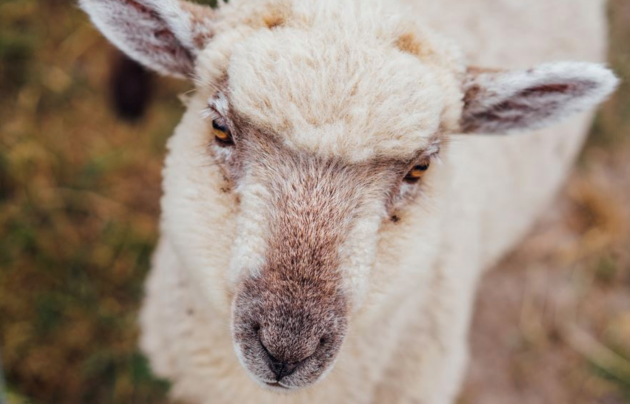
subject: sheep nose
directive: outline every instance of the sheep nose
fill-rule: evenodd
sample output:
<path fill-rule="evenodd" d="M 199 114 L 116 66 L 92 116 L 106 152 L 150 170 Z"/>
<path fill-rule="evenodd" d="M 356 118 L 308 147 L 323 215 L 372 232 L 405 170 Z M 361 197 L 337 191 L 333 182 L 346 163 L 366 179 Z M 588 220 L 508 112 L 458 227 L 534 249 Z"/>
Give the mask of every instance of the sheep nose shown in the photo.
<path fill-rule="evenodd" d="M 283 378 L 293 374 L 301 363 L 307 360 L 310 355 L 299 360 L 295 360 L 295 358 L 288 360 L 284 358 L 281 359 L 277 356 L 271 353 L 270 349 L 261 341 L 260 342 L 266 354 L 266 360 L 270 369 L 276 377 L 276 381 L 280 382 Z"/>
<path fill-rule="evenodd" d="M 284 362 L 279 360 L 267 352 L 269 367 L 276 377 L 276 380 L 279 382 L 285 377 L 290 375 L 294 373 L 296 369 L 301 362 Z"/>

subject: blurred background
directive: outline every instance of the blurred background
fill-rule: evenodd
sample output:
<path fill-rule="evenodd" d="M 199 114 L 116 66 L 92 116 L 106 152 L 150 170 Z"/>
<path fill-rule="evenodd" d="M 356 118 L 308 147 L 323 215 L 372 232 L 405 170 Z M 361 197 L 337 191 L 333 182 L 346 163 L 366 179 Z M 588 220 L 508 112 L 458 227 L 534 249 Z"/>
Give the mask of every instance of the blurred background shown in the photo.
<path fill-rule="evenodd" d="M 160 172 L 166 141 L 184 110 L 176 95 L 189 89 L 188 85 L 150 75 L 115 51 L 90 24 L 73 0 L 0 0 L 0 348 L 10 404 L 164 403 L 169 384 L 155 379 L 137 348 L 136 313 L 142 297 L 142 285 L 157 236 L 160 190 Z M 521 247 L 484 278 L 472 331 L 473 362 L 461 403 L 507 404 L 516 403 L 630 403 L 630 84 L 630 0 L 610 0 L 610 63 L 624 82 L 617 93 L 603 108 L 594 122 L 590 139 L 564 191 Z"/>

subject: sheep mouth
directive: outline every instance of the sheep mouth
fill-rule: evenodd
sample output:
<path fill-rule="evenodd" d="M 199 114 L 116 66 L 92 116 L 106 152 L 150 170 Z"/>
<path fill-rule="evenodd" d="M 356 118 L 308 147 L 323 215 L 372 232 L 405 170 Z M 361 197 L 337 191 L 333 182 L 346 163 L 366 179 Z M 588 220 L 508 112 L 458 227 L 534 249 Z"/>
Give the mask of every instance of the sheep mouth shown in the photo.
<path fill-rule="evenodd" d="M 286 392 L 290 390 L 290 388 L 285 386 L 284 386 L 278 382 L 265 382 L 265 385 L 269 388 L 276 391 Z"/>
<path fill-rule="evenodd" d="M 304 336 L 296 336 L 292 338 L 278 339 L 280 345 L 274 345 L 271 352 L 267 347 L 272 339 L 261 339 L 258 334 L 264 333 L 264 329 L 258 331 L 256 327 L 246 326 L 237 317 L 235 326 L 234 347 L 240 363 L 250 378 L 265 389 L 278 393 L 290 394 L 317 384 L 331 371 L 334 366 L 345 336 L 345 332 L 331 336 L 326 339 L 318 339 L 314 347 L 306 353 L 299 349 Z M 283 345 L 286 340 L 291 341 L 298 346 L 292 351 L 293 344 Z M 294 352 L 302 352 L 290 360 L 286 355 L 290 355 Z M 286 351 L 279 351 L 284 347 Z"/>
<path fill-rule="evenodd" d="M 298 366 L 295 371 L 285 376 L 275 372 L 268 358 L 264 358 L 262 352 L 252 355 L 253 352 L 258 350 L 255 345 L 243 344 L 236 343 L 237 356 L 243 367 L 251 379 L 264 388 L 273 392 L 289 394 L 305 389 L 314 385 L 321 381 L 325 376 L 334 366 L 335 359 L 311 358 L 306 360 Z M 326 353 L 326 355 L 336 356 L 336 353 Z"/>

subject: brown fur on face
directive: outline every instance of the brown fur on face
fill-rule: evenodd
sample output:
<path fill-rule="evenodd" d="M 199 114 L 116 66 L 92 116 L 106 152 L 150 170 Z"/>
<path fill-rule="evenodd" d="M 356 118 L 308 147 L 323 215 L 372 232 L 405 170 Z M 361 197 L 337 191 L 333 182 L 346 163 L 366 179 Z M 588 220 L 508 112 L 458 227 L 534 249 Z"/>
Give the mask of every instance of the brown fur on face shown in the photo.
<path fill-rule="evenodd" d="M 396 42 L 397 47 L 401 50 L 408 53 L 421 57 L 423 54 L 423 48 L 422 44 L 418 38 L 411 32 L 407 32 L 399 36 Z"/>
<path fill-rule="evenodd" d="M 351 185 L 350 171 L 332 162 L 326 162 L 313 158 L 282 153 L 271 157 L 266 152 L 267 158 L 252 170 L 269 189 L 270 199 L 267 203 L 274 211 L 267 212 L 268 228 L 266 262 L 258 278 L 251 277 L 243 281 L 234 302 L 234 339 L 246 368 L 258 379 L 268 383 L 279 381 L 287 388 L 297 388 L 316 382 L 333 363 L 344 339 L 347 326 L 347 300 L 342 287 L 338 249 L 351 222 L 352 215 L 360 200 Z M 270 369 L 270 357 L 297 366 L 295 372 L 281 380 Z"/>
<path fill-rule="evenodd" d="M 303 387 L 316 382 L 331 368 L 344 340 L 348 320 L 349 300 L 343 285 L 340 251 L 353 225 L 362 216 L 366 198 L 380 198 L 382 206 L 386 205 L 389 188 L 395 186 L 399 173 L 386 163 L 351 164 L 287 149 L 259 132 L 245 129 L 241 133 L 239 154 L 245 161 L 241 175 L 267 190 L 264 205 L 268 207 L 262 214 L 266 231 L 264 265 L 253 273 L 247 271 L 238 288 L 233 304 L 233 336 L 237 352 L 244 366 L 256 380 L 267 383 L 280 382 L 281 386 L 291 389 Z M 296 370 L 288 376 L 280 377 L 271 370 L 273 360 L 292 365 Z"/>
<path fill-rule="evenodd" d="M 264 22 L 269 29 L 273 29 L 282 26 L 286 21 L 286 14 L 279 10 L 270 10 L 270 12 L 263 16 Z"/>

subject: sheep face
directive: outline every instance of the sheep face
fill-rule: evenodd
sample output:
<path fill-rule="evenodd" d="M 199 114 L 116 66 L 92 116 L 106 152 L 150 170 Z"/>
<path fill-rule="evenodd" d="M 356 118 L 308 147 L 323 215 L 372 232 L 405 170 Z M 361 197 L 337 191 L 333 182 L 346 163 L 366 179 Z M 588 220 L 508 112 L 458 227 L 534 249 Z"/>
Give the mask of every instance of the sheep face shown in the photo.
<path fill-rule="evenodd" d="M 568 113 L 585 109 L 604 98 L 614 87 L 615 78 L 604 68 L 587 64 L 558 64 L 517 72 L 467 70 L 457 48 L 444 39 L 355 0 L 314 2 L 310 1 L 268 0 L 261 3 L 232 1 L 218 12 L 171 0 L 82 0 L 82 5 L 109 38 L 136 59 L 164 73 L 195 78 L 197 90 L 188 103 L 188 112 L 171 141 L 164 174 L 163 231 L 204 303 L 218 318 L 229 318 L 237 357 L 254 380 L 272 389 L 294 390 L 316 383 L 331 369 L 358 312 L 376 310 L 379 297 L 395 294 L 386 284 L 405 283 L 404 273 L 396 270 L 406 248 L 427 249 L 425 257 L 399 267 L 429 267 L 436 253 L 437 220 L 427 207 L 448 181 L 437 157 L 447 158 L 446 138 L 462 128 L 469 132 L 496 133 L 538 127 Z M 402 253 L 383 266 L 384 247 Z"/>
<path fill-rule="evenodd" d="M 207 152 L 237 201 L 233 219 L 237 224 L 230 248 L 231 254 L 225 288 L 234 294 L 232 305 L 233 338 L 238 357 L 254 379 L 274 388 L 294 389 L 310 385 L 323 377 L 334 363 L 346 333 L 350 316 L 358 311 L 369 293 L 369 277 L 373 268 L 381 227 L 422 193 L 428 198 L 427 177 L 444 144 L 446 107 L 460 106 L 461 94 L 453 78 L 394 46 L 376 40 L 346 48 L 334 46 L 339 39 L 338 34 L 277 28 L 258 33 L 233 45 L 229 64 L 223 73 L 213 77 L 200 68 L 201 83 L 212 83 L 198 100 L 206 108 L 197 115 L 202 116 Z M 211 47 L 199 59 L 213 58 L 217 51 Z"/>
<path fill-rule="evenodd" d="M 228 286 L 235 294 L 232 306 L 233 335 L 237 353 L 243 364 L 257 380 L 291 389 L 305 386 L 318 380 L 332 365 L 346 333 L 349 313 L 357 309 L 367 290 L 364 286 L 372 266 L 381 223 L 387 220 L 396 203 L 394 195 L 400 195 L 407 163 L 393 160 L 373 160 L 352 164 L 334 156 L 330 158 L 288 147 L 255 129 L 242 129 L 228 152 L 221 140 L 213 147 L 218 148 L 217 153 L 236 153 L 235 160 L 242 163 L 232 167 L 224 156 L 226 175 L 235 178 L 235 188 L 240 207 L 235 220 L 241 224 L 236 230 L 232 248 Z"/>
<path fill-rule="evenodd" d="M 351 320 L 370 296 L 370 278 L 383 225 L 397 227 L 392 218 L 422 198 L 429 199 L 429 183 L 440 151 L 445 148 L 445 136 L 457 123 L 462 95 L 457 76 L 452 71 L 464 68 L 440 69 L 436 63 L 427 63 L 398 47 L 396 34 L 385 40 L 373 36 L 368 26 L 348 33 L 347 47 L 335 46 L 342 38 L 326 26 L 296 27 L 289 23 L 233 37 L 233 33 L 219 34 L 198 56 L 197 78 L 198 91 L 189 104 L 187 116 L 170 144 L 171 151 L 165 172 L 164 228 L 212 306 L 230 312 L 235 352 L 248 373 L 265 387 L 293 390 L 316 383 L 333 367 Z"/>

